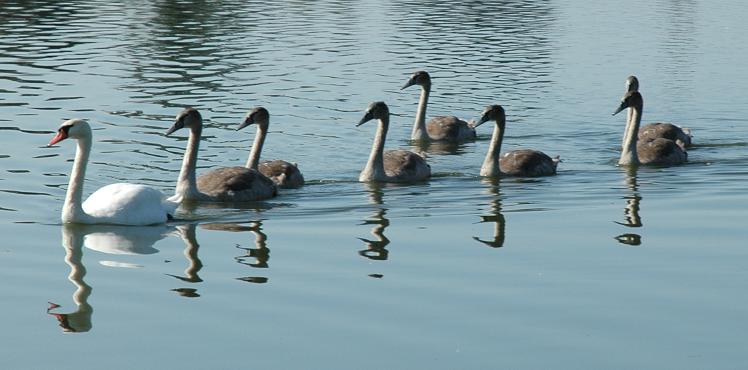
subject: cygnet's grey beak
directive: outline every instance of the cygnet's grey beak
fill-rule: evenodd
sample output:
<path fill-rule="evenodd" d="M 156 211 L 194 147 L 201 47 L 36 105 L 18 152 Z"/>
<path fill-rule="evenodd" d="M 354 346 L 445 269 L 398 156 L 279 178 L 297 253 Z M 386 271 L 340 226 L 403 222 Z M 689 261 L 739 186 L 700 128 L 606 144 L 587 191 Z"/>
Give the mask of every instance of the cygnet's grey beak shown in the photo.
<path fill-rule="evenodd" d="M 169 128 L 165 134 L 165 136 L 169 136 L 172 133 L 184 127 L 184 120 L 182 119 L 178 119 L 173 125 L 170 129 Z"/>
<path fill-rule="evenodd" d="M 611 114 L 614 115 L 615 115 L 627 108 L 627 105 L 625 101 L 622 101 L 618 108 Z"/>
<path fill-rule="evenodd" d="M 240 130 L 243 128 L 255 123 L 254 121 L 254 117 L 250 115 L 251 116 L 246 117 L 245 119 L 239 126 L 236 130 Z"/>
<path fill-rule="evenodd" d="M 373 119 L 373 113 L 372 115 L 371 111 L 367 111 L 364 116 L 356 125 L 356 127 L 360 126 L 365 123 Z"/>

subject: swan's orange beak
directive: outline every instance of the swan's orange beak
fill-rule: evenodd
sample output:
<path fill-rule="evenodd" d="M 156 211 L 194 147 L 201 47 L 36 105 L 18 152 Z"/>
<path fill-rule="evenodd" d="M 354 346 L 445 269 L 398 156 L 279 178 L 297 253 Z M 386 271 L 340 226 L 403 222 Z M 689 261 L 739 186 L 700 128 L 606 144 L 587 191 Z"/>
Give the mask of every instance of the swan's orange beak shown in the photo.
<path fill-rule="evenodd" d="M 67 138 L 68 136 L 66 131 L 61 129 L 60 129 L 57 134 L 48 144 L 48 146 L 51 146 Z"/>

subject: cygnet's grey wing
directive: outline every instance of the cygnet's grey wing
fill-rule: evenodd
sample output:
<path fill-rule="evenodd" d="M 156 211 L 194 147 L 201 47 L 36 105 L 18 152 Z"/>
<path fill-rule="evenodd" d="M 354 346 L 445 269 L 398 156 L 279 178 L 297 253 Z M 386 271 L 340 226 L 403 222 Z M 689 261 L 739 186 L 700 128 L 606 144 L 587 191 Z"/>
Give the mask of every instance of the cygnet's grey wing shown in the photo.
<path fill-rule="evenodd" d="M 475 139 L 476 136 L 475 129 L 471 127 L 467 122 L 454 116 L 438 116 L 431 119 L 426 126 L 429 137 L 433 140 L 444 141 L 461 141 Z"/>
<path fill-rule="evenodd" d="M 502 155 L 500 159 L 500 167 L 502 172 L 508 175 L 515 176 L 531 177 L 555 175 L 558 161 L 553 159 L 544 153 L 536 150 L 523 149 L 509 152 Z"/>
<path fill-rule="evenodd" d="M 425 180 L 430 177 L 431 173 L 430 167 L 427 163 L 424 158 L 417 154 L 406 150 L 392 150 L 384 153 L 384 165 L 386 174 L 395 181 L 400 181 L 404 182 Z"/>
<path fill-rule="evenodd" d="M 283 160 L 274 160 L 270 161 L 266 161 L 259 164 L 258 168 L 261 173 L 272 180 L 278 187 L 285 188 L 294 188 L 302 186 L 304 183 L 304 177 L 296 165 Z"/>
<path fill-rule="evenodd" d="M 684 149 L 691 145 L 691 136 L 678 126 L 670 123 L 652 123 L 644 126 L 639 130 L 638 137 L 638 141 L 650 141 L 659 138 L 669 139 L 673 141 Z"/>
<path fill-rule="evenodd" d="M 277 195 L 277 189 L 274 183 L 269 179 L 257 171 L 243 167 L 236 166 L 234 167 L 225 167 L 212 170 L 203 174 L 197 178 L 197 186 L 200 191 L 220 201 L 246 201 L 267 199 Z"/>
<path fill-rule="evenodd" d="M 685 163 L 687 160 L 687 152 L 685 151 L 673 141 L 665 138 L 657 138 L 647 141 L 641 141 L 637 143 L 637 152 L 639 159 L 642 164 L 657 165 L 675 165 Z"/>

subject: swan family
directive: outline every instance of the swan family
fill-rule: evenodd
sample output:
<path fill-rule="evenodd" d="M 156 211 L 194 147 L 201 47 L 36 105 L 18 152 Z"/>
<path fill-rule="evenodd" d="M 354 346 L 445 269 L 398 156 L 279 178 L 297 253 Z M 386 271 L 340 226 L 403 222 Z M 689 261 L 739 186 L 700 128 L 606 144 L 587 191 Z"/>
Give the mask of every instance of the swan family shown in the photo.
<path fill-rule="evenodd" d="M 270 116 L 268 110 L 260 106 L 250 110 L 236 130 L 252 125 L 258 126 L 246 165 L 214 168 L 197 177 L 196 172 L 199 146 L 203 127 L 203 118 L 196 108 L 186 108 L 177 115 L 173 124 L 164 135 L 168 136 L 183 128 L 189 130 L 187 144 L 173 196 L 168 196 L 154 188 L 141 184 L 118 183 L 105 186 L 92 193 L 86 200 L 82 201 L 84 178 L 92 146 L 92 132 L 89 123 L 82 119 L 72 119 L 62 122 L 49 147 L 69 138 L 77 141 L 77 148 L 61 215 L 62 223 L 137 225 L 163 224 L 172 218 L 179 205 L 185 202 L 240 202 L 264 200 L 277 196 L 280 189 L 297 188 L 304 185 L 304 178 L 297 164 L 281 160 L 259 161 L 268 132 Z M 422 88 L 410 139 L 417 143 L 430 142 L 459 143 L 476 139 L 476 128 L 491 120 L 495 123 L 487 153 L 479 173 L 484 177 L 520 176 L 519 177 L 555 176 L 560 159 L 532 149 L 522 149 L 500 154 L 506 126 L 506 112 L 500 104 L 489 105 L 482 112 L 478 120 L 470 123 L 453 116 L 437 116 L 426 122 L 426 110 L 431 89 L 431 77 L 426 71 L 418 71 L 411 76 L 401 90 L 417 85 Z M 623 166 L 656 165 L 661 166 L 679 165 L 687 161 L 687 149 L 691 144 L 690 130 L 668 123 L 654 123 L 640 127 L 643 111 L 643 101 L 637 77 L 631 75 L 626 81 L 625 93 L 613 116 L 628 108 L 619 164 Z M 384 150 L 390 119 L 390 112 L 386 103 L 377 100 L 368 106 L 357 127 L 375 119 L 378 123 L 369 157 L 360 174 L 359 182 L 372 182 L 414 183 L 428 180 L 431 176 L 431 167 L 422 155 L 406 150 Z"/>

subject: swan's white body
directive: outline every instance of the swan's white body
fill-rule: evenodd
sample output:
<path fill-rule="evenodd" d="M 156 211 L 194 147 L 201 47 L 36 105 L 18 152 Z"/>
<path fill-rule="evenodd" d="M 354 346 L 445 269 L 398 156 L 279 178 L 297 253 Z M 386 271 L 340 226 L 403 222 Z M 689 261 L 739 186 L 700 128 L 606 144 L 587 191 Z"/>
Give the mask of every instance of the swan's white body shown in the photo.
<path fill-rule="evenodd" d="M 387 182 L 414 182 L 426 180 L 431 176 L 431 169 L 423 157 L 410 151 L 402 150 L 395 150 L 384 152 L 384 148 L 389 122 L 389 110 L 384 102 L 373 102 L 368 108 L 365 115 L 357 125 L 357 127 L 372 119 L 379 119 L 379 124 L 368 162 L 359 177 L 359 181 L 364 182 L 372 181 Z"/>
<path fill-rule="evenodd" d="M 250 111 L 243 122 L 237 129 L 238 130 L 252 124 L 257 124 L 257 132 L 247 161 L 245 167 L 251 169 L 258 171 L 270 179 L 280 188 L 296 188 L 304 185 L 304 178 L 297 165 L 283 160 L 276 160 L 260 162 L 260 156 L 269 127 L 269 113 L 264 107 L 258 107 Z"/>
<path fill-rule="evenodd" d="M 202 129 L 202 118 L 199 112 L 193 108 L 187 108 L 178 114 L 174 125 L 167 131 L 166 136 L 181 128 L 188 127 L 190 131 L 188 142 L 176 187 L 175 194 L 172 198 L 188 201 L 237 202 L 263 200 L 273 197 L 277 194 L 277 189 L 274 183 L 258 171 L 239 166 L 218 168 L 205 173 L 196 179 L 196 168 L 197 156 Z"/>
<path fill-rule="evenodd" d="M 77 139 L 77 147 L 76 154 L 68 188 L 63 206 L 61 219 L 63 223 L 102 224 L 133 225 L 148 225 L 165 223 L 179 206 L 179 201 L 166 200 L 164 195 L 160 191 L 144 185 L 124 183 L 118 183 L 105 186 L 99 189 L 89 196 L 85 202 L 81 203 L 85 173 L 90 154 L 92 143 L 92 135 L 90 127 L 86 121 L 78 119 L 73 119 L 64 122 L 60 127 L 57 136 L 48 144 L 52 145 L 67 138 Z"/>
<path fill-rule="evenodd" d="M 687 152 L 673 140 L 662 138 L 655 138 L 650 140 L 642 141 L 638 140 L 639 128 L 643 111 L 643 99 L 641 95 L 637 90 L 627 92 L 618 108 L 613 114 L 614 115 L 627 108 L 629 109 L 626 126 L 624 134 L 621 154 L 618 165 L 675 165 L 687 162 Z"/>
<path fill-rule="evenodd" d="M 480 172 L 481 176 L 489 177 L 512 176 L 531 177 L 555 175 L 559 159 L 558 157 L 552 158 L 542 152 L 529 149 L 514 150 L 501 155 L 500 152 L 503 139 L 506 120 L 504 109 L 499 104 L 486 107 L 475 127 L 493 119 L 496 122 L 487 154 Z"/>
<path fill-rule="evenodd" d="M 149 225 L 163 223 L 168 220 L 168 215 L 173 213 L 178 206 L 178 202 L 166 200 L 164 194 L 158 190 L 144 185 L 125 183 L 116 183 L 102 187 L 88 197 L 82 205 L 83 213 L 97 221 L 80 223 L 98 223 L 128 225 Z"/>
<path fill-rule="evenodd" d="M 411 135 L 411 140 L 426 142 L 436 141 L 457 143 L 469 140 L 474 140 L 476 137 L 476 129 L 465 121 L 453 116 L 439 116 L 432 118 L 427 124 L 425 119 L 428 100 L 430 94 L 431 84 L 430 75 L 424 71 L 416 71 L 401 89 L 401 90 L 414 85 L 420 85 L 422 90 L 420 97 L 415 120 Z"/>

